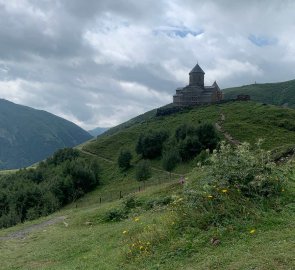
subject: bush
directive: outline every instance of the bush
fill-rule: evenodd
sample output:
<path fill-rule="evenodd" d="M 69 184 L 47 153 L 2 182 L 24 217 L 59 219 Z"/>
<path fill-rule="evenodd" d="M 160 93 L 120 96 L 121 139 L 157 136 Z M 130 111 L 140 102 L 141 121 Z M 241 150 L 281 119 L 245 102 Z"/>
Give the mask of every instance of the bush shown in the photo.
<path fill-rule="evenodd" d="M 213 151 L 217 146 L 220 140 L 215 128 L 212 124 L 208 123 L 204 123 L 204 124 L 199 125 L 196 130 L 196 133 L 199 139 L 200 144 L 201 144 L 203 149 L 205 150 L 208 149 L 211 151 Z"/>
<path fill-rule="evenodd" d="M 174 150 L 171 150 L 167 152 L 163 155 L 162 161 L 162 165 L 165 171 L 171 172 L 176 166 L 180 160 L 180 157 L 178 152 Z"/>
<path fill-rule="evenodd" d="M 161 156 L 162 152 L 163 144 L 169 136 L 167 132 L 163 130 L 159 130 L 155 131 L 150 130 L 147 134 L 141 134 L 139 138 L 136 146 L 136 150 L 137 154 L 141 154 L 143 158 L 148 159 L 152 159 Z"/>
<path fill-rule="evenodd" d="M 109 222 L 113 221 L 116 222 L 123 220 L 127 218 L 128 218 L 128 214 L 124 209 L 118 208 L 114 208 L 105 213 L 104 220 L 104 221 Z"/>
<path fill-rule="evenodd" d="M 223 143 L 221 145 L 220 151 L 214 153 L 210 160 L 212 164 L 209 176 L 213 185 L 217 185 L 223 187 L 230 187 L 239 190 L 243 195 L 251 197 L 260 196 L 272 196 L 280 193 L 284 182 L 283 180 L 285 176 L 284 171 L 275 165 L 270 158 L 270 152 L 263 151 L 260 147 L 260 142 L 257 146 L 257 150 L 250 151 L 250 144 L 245 143 L 235 148 Z"/>
<path fill-rule="evenodd" d="M 136 199 L 134 195 L 130 195 L 126 198 L 125 198 L 123 202 L 124 208 L 126 211 L 130 211 L 130 210 L 135 208 L 140 205 L 140 202 Z"/>
<path fill-rule="evenodd" d="M 185 124 L 180 125 L 175 132 L 175 139 L 178 150 L 182 160 L 187 161 L 192 159 L 198 155 L 203 150 L 209 149 L 211 151 L 216 148 L 220 140 L 218 135 L 213 125 L 209 123 L 204 123 L 195 128 L 195 127 Z"/>
<path fill-rule="evenodd" d="M 182 124 L 176 129 L 175 133 L 175 137 L 177 141 L 178 142 L 185 139 L 188 136 L 192 136 L 196 135 L 196 128 L 192 126 L 186 124 Z"/>
<path fill-rule="evenodd" d="M 187 136 L 184 140 L 180 141 L 178 145 L 179 153 L 181 157 L 182 161 L 186 161 L 190 160 L 200 153 L 201 152 L 203 147 L 202 146 L 199 140 L 198 136 Z"/>
<path fill-rule="evenodd" d="M 170 196 L 164 196 L 166 197 L 161 197 L 153 199 L 149 199 L 148 201 L 144 203 L 143 207 L 145 208 L 143 209 L 149 210 L 157 206 L 164 206 L 170 204 L 172 201 L 172 197 Z"/>
<path fill-rule="evenodd" d="M 151 177 L 151 173 L 150 162 L 147 160 L 142 160 L 137 164 L 136 169 L 135 175 L 137 180 L 140 181 L 145 181 Z"/>
<path fill-rule="evenodd" d="M 210 155 L 209 153 L 209 149 L 207 150 L 202 150 L 198 156 L 196 156 L 195 160 L 194 158 L 194 163 L 197 165 L 209 165 L 210 163 L 209 159 Z"/>
<path fill-rule="evenodd" d="M 125 150 L 121 150 L 118 158 L 118 165 L 121 169 L 125 170 L 129 169 L 131 165 L 130 164 L 131 158 L 132 160 L 132 156 L 130 152 L 131 151 Z"/>
<path fill-rule="evenodd" d="M 222 142 L 219 151 L 215 150 L 213 154 L 209 159 L 210 165 L 203 167 L 204 174 L 197 184 L 192 181 L 188 184 L 184 194 L 184 200 L 179 205 L 179 211 L 180 223 L 186 226 L 196 226 L 202 229 L 207 229 L 212 226 L 228 225 L 239 219 L 249 220 L 249 218 L 259 216 L 260 208 L 267 207 L 278 207 L 276 200 L 283 190 L 288 171 L 277 166 L 270 160 L 269 153 L 261 149 L 259 143 L 255 150 L 250 150 L 250 145 L 245 143 L 235 148 Z"/>

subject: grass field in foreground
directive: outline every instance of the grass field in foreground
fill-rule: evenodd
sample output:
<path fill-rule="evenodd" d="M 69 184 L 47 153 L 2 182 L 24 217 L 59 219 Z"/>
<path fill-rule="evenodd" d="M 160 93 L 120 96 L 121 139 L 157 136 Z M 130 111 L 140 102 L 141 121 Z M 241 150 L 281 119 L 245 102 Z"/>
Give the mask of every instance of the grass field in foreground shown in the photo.
<path fill-rule="evenodd" d="M 40 221 L 57 216 L 67 216 L 66 223 L 61 223 L 43 228 L 26 236 L 25 239 L 13 239 L 0 242 L 0 256 L 1 262 L 0 269 L 100 269 L 104 270 L 113 269 L 230 269 L 257 269 L 261 270 L 278 269 L 294 269 L 294 262 L 295 236 L 294 232 L 295 220 L 294 204 L 284 208 L 280 213 L 266 212 L 258 224 L 250 224 L 237 231 L 228 231 L 224 233 L 219 246 L 210 245 L 211 231 L 195 231 L 178 234 L 168 233 L 173 225 L 173 214 L 164 205 L 148 210 L 138 207 L 131 213 L 128 219 L 118 222 L 103 222 L 102 218 L 108 210 L 122 206 L 122 199 L 100 204 L 98 198 L 104 194 L 113 192 L 118 193 L 119 190 L 128 191 L 134 180 L 125 178 L 116 185 L 109 183 L 87 195 L 75 204 L 69 206 L 49 217 L 40 219 Z M 176 195 L 182 192 L 182 185 L 167 182 L 151 186 L 142 191 L 135 194 L 138 199 L 144 202 L 169 195 Z M 128 253 L 129 245 L 140 239 L 144 241 L 149 240 L 152 244 L 149 253 L 129 258 Z M 9 229 L 0 231 L 0 236 L 31 225 L 29 222 Z M 290 179 L 287 192 L 294 194 L 294 180 Z M 249 230 L 254 227 L 257 232 L 253 235 L 249 234 Z"/>

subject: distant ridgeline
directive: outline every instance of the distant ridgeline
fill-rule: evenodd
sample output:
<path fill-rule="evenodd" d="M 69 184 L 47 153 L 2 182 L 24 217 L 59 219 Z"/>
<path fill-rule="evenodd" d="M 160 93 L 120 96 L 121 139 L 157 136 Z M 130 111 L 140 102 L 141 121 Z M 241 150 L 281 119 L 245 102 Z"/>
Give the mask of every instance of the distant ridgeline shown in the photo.
<path fill-rule="evenodd" d="M 246 95 L 250 96 L 252 100 L 264 103 L 287 107 L 291 108 L 295 108 L 295 80 L 290 80 L 290 81 L 274 83 L 267 83 L 261 84 L 257 83 L 249 85 L 246 85 L 238 87 L 223 89 L 224 97 L 226 99 L 233 99 L 240 95 Z"/>
<path fill-rule="evenodd" d="M 50 156 L 58 149 L 66 147 L 72 147 L 82 143 L 92 138 L 92 136 L 84 130 L 71 122 L 44 111 L 32 109 L 32 108 L 15 104 L 6 100 L 0 99 L 0 169 L 15 169 L 25 167 L 42 160 Z"/>

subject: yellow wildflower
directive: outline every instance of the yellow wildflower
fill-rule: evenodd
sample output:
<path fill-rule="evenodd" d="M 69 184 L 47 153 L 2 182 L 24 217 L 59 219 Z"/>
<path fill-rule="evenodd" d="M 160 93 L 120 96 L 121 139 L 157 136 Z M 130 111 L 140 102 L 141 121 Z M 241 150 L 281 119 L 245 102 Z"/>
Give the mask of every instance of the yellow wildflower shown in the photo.
<path fill-rule="evenodd" d="M 286 190 L 282 189 L 281 191 L 284 192 Z"/>
<path fill-rule="evenodd" d="M 145 248 L 142 246 L 140 246 L 140 250 L 143 250 Z"/>
<path fill-rule="evenodd" d="M 206 196 L 210 199 L 212 199 L 214 197 L 211 195 Z"/>
<path fill-rule="evenodd" d="M 137 216 L 134 220 L 136 222 L 138 222 L 140 220 Z"/>
<path fill-rule="evenodd" d="M 248 233 L 253 234 L 257 231 L 255 229 L 251 229 L 253 230 L 249 230 L 251 231 Z"/>
<path fill-rule="evenodd" d="M 227 193 L 229 191 L 226 189 L 222 189 L 221 192 L 223 193 Z"/>
<path fill-rule="evenodd" d="M 123 234 L 127 234 L 128 231 L 124 230 L 123 233 Z"/>

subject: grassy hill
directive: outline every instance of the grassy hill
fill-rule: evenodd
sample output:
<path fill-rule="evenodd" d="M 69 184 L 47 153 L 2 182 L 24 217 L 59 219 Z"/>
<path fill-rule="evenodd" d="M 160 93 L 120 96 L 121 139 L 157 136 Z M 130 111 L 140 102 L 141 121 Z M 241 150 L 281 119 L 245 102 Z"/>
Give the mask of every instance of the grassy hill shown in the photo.
<path fill-rule="evenodd" d="M 291 109 L 281 108 L 275 106 L 252 102 L 230 102 L 225 104 L 199 107 L 188 111 L 166 116 L 142 118 L 140 122 L 136 122 L 132 125 L 120 128 L 120 129 L 109 134 L 108 132 L 96 140 L 92 140 L 89 144 L 84 145 L 83 149 L 89 152 L 114 160 L 116 159 L 122 147 L 130 149 L 135 157 L 135 146 L 140 133 L 162 128 L 169 131 L 172 134 L 178 126 L 185 122 L 194 125 L 198 125 L 203 122 L 217 123 L 220 119 L 221 113 L 226 117 L 222 125 L 225 131 L 229 133 L 236 139 L 242 142 L 246 141 L 253 144 L 259 139 L 264 139 L 262 146 L 269 151 L 278 148 L 286 148 L 291 146 L 295 146 L 295 127 L 293 123 L 295 123 L 295 111 Z"/>
<path fill-rule="evenodd" d="M 224 89 L 225 99 L 231 99 L 236 98 L 237 95 L 241 94 L 245 94 L 250 95 L 252 100 L 258 101 L 264 103 L 272 104 L 280 106 L 284 106 L 292 108 L 295 108 L 295 79 L 290 81 L 275 83 L 255 84 L 238 87 Z"/>
<path fill-rule="evenodd" d="M 66 147 L 71 147 L 82 143 L 91 138 L 90 134 L 85 131 L 76 125 L 66 120 L 44 111 L 36 110 L 28 107 L 15 104 L 6 100 L 0 99 L 0 169 L 10 169 L 26 167 L 49 156 L 58 149 Z"/>
<path fill-rule="evenodd" d="M 166 116 L 156 117 L 153 111 L 126 125 L 122 125 L 111 133 L 104 135 L 81 146 L 83 152 L 98 160 L 102 168 L 102 186 L 51 216 L 22 224 L 0 231 L 0 258 L 2 262 L 0 269 L 157 269 L 257 269 L 261 270 L 278 269 L 291 269 L 294 265 L 294 236 L 295 214 L 294 208 L 295 178 L 294 162 L 290 167 L 284 189 L 279 198 L 271 203 L 263 200 L 256 205 L 246 202 L 236 201 L 233 205 L 241 205 L 246 218 L 229 220 L 224 224 L 202 229 L 196 223 L 183 225 L 183 220 L 190 223 L 190 216 L 186 217 L 181 203 L 187 189 L 192 185 L 199 191 L 202 187 L 202 182 L 205 176 L 205 169 L 196 166 L 194 161 L 179 165 L 174 172 L 186 173 L 186 183 L 184 187 L 178 183 L 179 175 L 174 174 L 170 180 L 168 173 L 160 170 L 161 163 L 160 159 L 152 161 L 153 171 L 152 178 L 145 183 L 135 181 L 134 167 L 125 172 L 119 171 L 116 161 L 121 147 L 130 149 L 134 154 L 133 165 L 141 158 L 135 154 L 134 148 L 140 133 L 151 129 L 164 128 L 172 134 L 181 123 L 189 123 L 197 125 L 203 122 L 220 123 L 224 130 L 240 141 L 256 142 L 258 138 L 264 138 L 263 148 L 269 150 L 290 148 L 295 145 L 295 132 L 292 125 L 295 121 L 295 110 L 252 102 L 230 102 L 220 105 L 206 106 Z M 64 217 L 61 222 L 39 228 L 31 226 L 58 217 Z M 30 233 L 25 233 L 19 237 L 6 237 L 11 234 L 29 228 L 33 228 Z M 123 216 L 121 221 L 106 221 L 109 216 Z M 212 244 L 213 236 L 218 236 L 219 244 Z M 280 178 L 284 177 L 283 166 Z M 224 198 L 230 195 L 225 193 Z"/>

